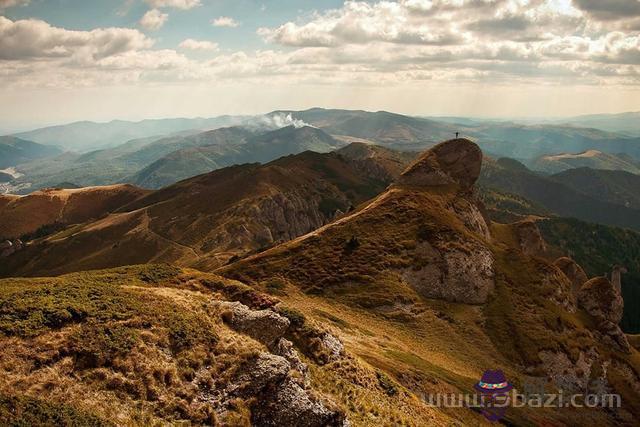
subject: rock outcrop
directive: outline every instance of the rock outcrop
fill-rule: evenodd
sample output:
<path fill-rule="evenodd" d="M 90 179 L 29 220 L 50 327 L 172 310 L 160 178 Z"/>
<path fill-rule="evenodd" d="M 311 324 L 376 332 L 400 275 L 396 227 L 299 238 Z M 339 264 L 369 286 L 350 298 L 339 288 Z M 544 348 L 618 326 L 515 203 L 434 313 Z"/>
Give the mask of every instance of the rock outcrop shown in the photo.
<path fill-rule="evenodd" d="M 289 319 L 271 310 L 253 310 L 238 302 L 220 302 L 223 309 L 222 317 L 231 328 L 247 335 L 266 345 L 272 353 L 262 352 L 250 361 L 239 371 L 225 391 L 221 393 L 223 406 L 229 403 L 234 397 L 255 398 L 255 403 L 252 408 L 252 424 L 262 426 L 284 426 L 293 425 L 305 427 L 338 426 L 345 427 L 349 424 L 342 412 L 330 408 L 314 394 L 309 392 L 307 375 L 308 367 L 301 359 L 292 342 L 283 337 L 290 325 Z M 330 334 L 322 335 L 322 344 L 336 354 L 341 354 L 344 349 L 342 343 Z"/>
<path fill-rule="evenodd" d="M 593 317 L 596 322 L 597 332 L 601 333 L 605 340 L 609 340 L 614 346 L 623 351 L 629 352 L 630 346 L 627 338 L 618 325 L 622 318 L 624 305 L 623 298 L 614 285 L 605 277 L 596 277 L 586 282 L 582 287 L 578 293 L 578 304 Z"/>
<path fill-rule="evenodd" d="M 447 141 L 439 144 L 424 153 L 402 173 L 398 181 L 400 185 L 421 186 L 439 186 L 451 184 L 459 184 L 463 190 L 469 190 L 479 177 L 482 161 L 482 152 L 478 146 L 469 140 L 461 138 Z"/>
<path fill-rule="evenodd" d="M 424 266 L 417 268 L 413 267 L 405 270 L 402 274 L 402 278 L 424 297 L 471 304 L 484 304 L 494 287 L 494 258 L 490 250 L 477 242 L 465 242 L 464 249 L 455 247 L 439 248 L 429 242 L 421 242 L 416 249 Z"/>
<path fill-rule="evenodd" d="M 582 267 L 569 257 L 560 257 L 554 263 L 554 265 L 561 270 L 570 281 L 572 285 L 571 288 L 571 293 L 575 301 L 577 298 L 578 293 L 583 284 L 587 282 L 588 278 Z"/>
<path fill-rule="evenodd" d="M 521 249 L 526 255 L 533 256 L 542 256 L 547 250 L 545 242 L 535 222 L 530 220 L 524 220 L 514 224 L 516 235 Z"/>
<path fill-rule="evenodd" d="M 291 322 L 286 317 L 282 316 L 271 310 L 253 310 L 239 302 L 225 302 L 220 304 L 228 311 L 223 315 L 225 320 L 234 330 L 243 333 L 268 346 L 269 347 L 275 344 L 286 332 Z"/>
<path fill-rule="evenodd" d="M 618 265 L 617 265 L 613 267 L 611 275 L 611 282 L 614 287 L 618 293 L 622 293 L 621 286 L 621 275 L 627 273 L 627 272 L 626 268 Z"/>

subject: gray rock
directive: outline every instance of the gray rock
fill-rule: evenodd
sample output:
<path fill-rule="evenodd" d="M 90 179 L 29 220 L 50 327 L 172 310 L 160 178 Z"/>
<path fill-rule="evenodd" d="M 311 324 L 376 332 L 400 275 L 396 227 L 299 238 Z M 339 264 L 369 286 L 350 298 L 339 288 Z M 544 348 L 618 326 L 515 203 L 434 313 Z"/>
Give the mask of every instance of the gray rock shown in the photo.
<path fill-rule="evenodd" d="M 546 252 L 546 244 L 535 222 L 530 220 L 525 220 L 514 224 L 514 226 L 518 240 L 521 249 L 526 255 L 541 256 Z"/>
<path fill-rule="evenodd" d="M 494 259 L 492 253 L 486 248 L 479 244 L 468 242 L 466 251 L 458 250 L 453 247 L 449 248 L 436 249 L 429 242 L 422 242 L 416 250 L 425 265 L 417 269 L 411 268 L 405 269 L 402 273 L 403 280 L 413 287 L 416 291 L 425 297 L 470 304 L 481 304 L 486 302 L 495 285 Z"/>
<path fill-rule="evenodd" d="M 301 373 L 306 382 L 307 371 L 308 373 L 308 367 L 301 359 L 292 342 L 284 338 L 280 338 L 273 346 L 271 349 L 272 352 L 277 355 L 283 357 L 290 363 L 291 367 Z"/>
<path fill-rule="evenodd" d="M 253 413 L 253 421 L 255 425 L 279 427 L 291 426 L 302 427 L 314 427 L 345 426 L 346 420 L 343 414 L 337 411 L 329 410 L 321 401 L 314 399 L 296 382 L 289 377 L 265 399 L 258 403 Z"/>
<path fill-rule="evenodd" d="M 254 359 L 249 361 L 243 368 L 241 372 L 232 382 L 227 391 L 229 395 L 252 396 L 256 396 L 268 386 L 280 383 L 288 376 L 291 367 L 288 361 L 283 357 L 267 353 L 261 353 Z"/>
<path fill-rule="evenodd" d="M 228 310 L 231 315 L 225 319 L 231 328 L 237 331 L 245 334 L 270 347 L 285 334 L 291 322 L 285 317 L 278 314 L 271 310 L 252 310 L 245 305 L 238 302 L 224 302 L 220 304 Z"/>
<path fill-rule="evenodd" d="M 561 270 L 564 275 L 568 278 L 571 283 L 571 293 L 574 299 L 577 300 L 577 296 L 580 289 L 588 279 L 587 275 L 581 267 L 573 260 L 567 257 L 560 257 L 554 263 L 554 265 Z"/>

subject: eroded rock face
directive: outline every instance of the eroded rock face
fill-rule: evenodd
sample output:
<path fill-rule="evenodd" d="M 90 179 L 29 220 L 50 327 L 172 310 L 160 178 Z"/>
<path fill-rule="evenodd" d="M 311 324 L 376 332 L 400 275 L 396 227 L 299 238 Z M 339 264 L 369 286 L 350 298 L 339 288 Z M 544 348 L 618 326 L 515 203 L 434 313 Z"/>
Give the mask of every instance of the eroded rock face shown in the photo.
<path fill-rule="evenodd" d="M 590 382 L 594 380 L 594 365 L 598 363 L 600 358 L 594 348 L 587 351 L 581 351 L 578 359 L 574 364 L 565 353 L 561 352 L 543 351 L 539 353 L 543 368 L 549 377 L 553 379 L 556 384 L 562 384 L 564 392 L 582 393 L 586 392 Z M 607 364 L 603 363 L 599 372 L 600 376 L 598 379 L 606 380 L 606 370 Z"/>
<path fill-rule="evenodd" d="M 271 346 L 284 335 L 289 327 L 290 322 L 286 317 L 282 316 L 271 310 L 252 310 L 243 304 L 236 302 L 224 302 L 220 304 L 229 311 L 224 320 L 235 330 L 245 334 L 268 346 Z"/>
<path fill-rule="evenodd" d="M 455 199 L 451 209 L 460 219 L 467 229 L 484 237 L 487 241 L 491 241 L 491 237 L 487 221 L 482 213 L 480 208 L 476 205 L 477 200 L 470 201 L 465 198 L 461 197 Z"/>
<path fill-rule="evenodd" d="M 313 399 L 310 394 L 291 378 L 288 378 L 266 396 L 266 399 L 258 404 L 252 418 L 254 425 L 279 427 L 284 426 L 314 427 L 333 426 L 348 426 L 342 413 L 328 409 L 322 402 Z"/>
<path fill-rule="evenodd" d="M 461 138 L 451 140 L 438 144 L 423 154 L 402 173 L 398 181 L 399 184 L 415 186 L 438 186 L 452 184 L 458 184 L 464 189 L 470 189 L 479 177 L 482 160 L 482 152 L 478 146 L 469 140 Z"/>
<path fill-rule="evenodd" d="M 581 307 L 594 317 L 609 321 L 616 324 L 622 319 L 624 303 L 622 297 L 616 290 L 608 279 L 604 277 L 596 277 L 586 282 L 581 288 L 578 295 L 578 301 Z"/>
<path fill-rule="evenodd" d="M 571 288 L 571 293 L 575 301 L 579 291 L 583 284 L 587 282 L 588 278 L 582 267 L 573 260 L 567 257 L 560 257 L 554 263 L 554 265 L 561 270 L 570 281 L 572 285 Z"/>
<path fill-rule="evenodd" d="M 603 339 L 608 341 L 619 349 L 626 352 L 630 352 L 630 346 L 627 338 L 618 325 L 622 318 L 624 305 L 623 298 L 614 285 L 606 277 L 596 277 L 586 282 L 579 291 L 578 296 L 578 304 L 593 317 L 596 322 L 597 332 L 601 334 Z"/>
<path fill-rule="evenodd" d="M 534 256 L 542 256 L 546 251 L 546 244 L 535 222 L 530 220 L 526 220 L 514 224 L 515 231 L 522 251 L 527 255 Z"/>
<path fill-rule="evenodd" d="M 421 252 L 420 256 L 425 266 L 418 268 L 410 268 L 403 271 L 402 278 L 424 297 L 471 304 L 482 304 L 486 302 L 489 295 L 494 288 L 494 258 L 492 253 L 486 248 L 479 244 L 467 242 L 466 247 L 458 249 L 454 247 L 448 248 L 437 248 L 427 242 L 421 242 L 416 250 Z"/>

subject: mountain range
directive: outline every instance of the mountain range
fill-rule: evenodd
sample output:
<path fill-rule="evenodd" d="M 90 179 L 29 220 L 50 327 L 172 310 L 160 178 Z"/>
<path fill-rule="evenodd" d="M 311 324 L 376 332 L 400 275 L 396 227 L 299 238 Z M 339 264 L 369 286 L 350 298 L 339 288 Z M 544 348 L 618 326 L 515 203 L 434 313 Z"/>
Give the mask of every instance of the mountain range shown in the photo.
<path fill-rule="evenodd" d="M 583 268 L 565 255 L 577 244 L 545 240 L 546 230 L 567 228 L 536 223 L 525 213 L 528 208 L 547 210 L 558 208 L 543 198 L 530 202 L 501 188 L 526 189 L 552 184 L 570 193 L 566 199 L 609 204 L 621 211 L 632 212 L 615 201 L 605 202 L 531 170 L 511 159 L 484 159 L 479 146 L 465 138 L 442 142 L 421 153 L 402 153 L 358 141 L 326 154 L 307 151 L 270 161 L 223 167 L 150 192 L 126 185 L 105 189 L 48 190 L 28 196 L 3 198 L 0 216 L 13 214 L 25 222 L 27 234 L 3 243 L 0 288 L 0 419 L 9 423 L 86 425 L 188 423 L 192 424 L 333 426 L 388 425 L 490 425 L 477 407 L 433 407 L 428 396 L 472 393 L 486 369 L 500 369 L 519 392 L 532 377 L 542 379 L 550 391 L 560 386 L 566 395 L 588 391 L 595 379 L 620 396 L 623 405 L 612 409 L 509 407 L 502 422 L 508 425 L 633 425 L 640 414 L 640 363 L 635 338 L 620 330 L 624 306 L 619 280 L 605 261 Z M 523 216 L 511 224 L 491 221 L 488 212 L 519 204 Z M 281 131 L 288 135 L 304 132 L 309 141 L 339 147 L 321 130 L 305 126 Z M 42 207 L 14 212 L 3 208 L 28 202 L 30 197 Z M 485 207 L 478 196 L 489 191 L 504 204 Z M 60 228 L 44 229 L 40 223 L 63 218 Z M 76 202 L 93 206 L 104 203 L 99 212 L 81 210 Z M 593 251 L 605 246 L 606 233 L 599 232 L 603 240 L 592 244 Z M 34 221 L 41 211 L 51 216 Z"/>

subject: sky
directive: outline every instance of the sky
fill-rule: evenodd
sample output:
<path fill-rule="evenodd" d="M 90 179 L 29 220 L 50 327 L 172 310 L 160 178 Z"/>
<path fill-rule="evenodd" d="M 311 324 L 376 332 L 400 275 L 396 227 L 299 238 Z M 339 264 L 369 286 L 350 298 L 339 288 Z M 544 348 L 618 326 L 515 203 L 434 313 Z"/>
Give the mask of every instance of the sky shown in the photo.
<path fill-rule="evenodd" d="M 299 0 L 0 0 L 0 129 L 15 129 L 81 120 L 139 119 L 264 113 L 276 109 L 301 109 L 315 107 L 384 110 L 417 115 L 448 115 L 490 117 L 552 117 L 640 110 L 640 0 L 375 0 L 367 1 Z"/>

